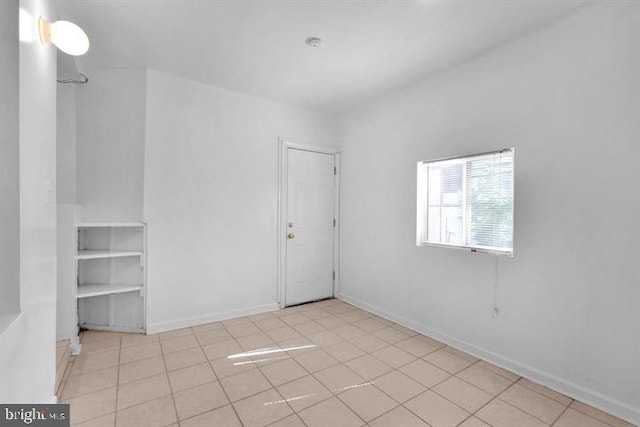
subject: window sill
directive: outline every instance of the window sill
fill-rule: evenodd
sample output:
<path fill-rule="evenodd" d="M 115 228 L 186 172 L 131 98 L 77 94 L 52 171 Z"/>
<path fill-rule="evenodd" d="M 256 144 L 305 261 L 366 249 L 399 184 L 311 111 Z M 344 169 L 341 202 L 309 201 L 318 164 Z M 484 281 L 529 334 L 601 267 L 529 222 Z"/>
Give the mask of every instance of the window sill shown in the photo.
<path fill-rule="evenodd" d="M 418 242 L 416 246 L 423 247 L 437 247 L 454 249 L 459 250 L 463 250 L 468 252 L 501 256 L 514 258 L 513 251 L 505 251 L 493 249 L 492 248 L 474 247 L 459 245 L 443 244 L 439 243 L 425 242 Z"/>

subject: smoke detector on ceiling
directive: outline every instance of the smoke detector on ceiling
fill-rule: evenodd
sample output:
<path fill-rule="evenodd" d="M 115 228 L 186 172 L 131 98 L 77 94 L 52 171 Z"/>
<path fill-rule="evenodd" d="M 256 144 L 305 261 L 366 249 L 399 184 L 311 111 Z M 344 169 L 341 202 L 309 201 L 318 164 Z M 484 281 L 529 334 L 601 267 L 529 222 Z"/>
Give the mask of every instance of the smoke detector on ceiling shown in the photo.
<path fill-rule="evenodd" d="M 316 37 L 309 37 L 305 40 L 306 44 L 307 44 L 313 48 L 322 48 L 324 45 L 323 41 L 320 38 Z"/>

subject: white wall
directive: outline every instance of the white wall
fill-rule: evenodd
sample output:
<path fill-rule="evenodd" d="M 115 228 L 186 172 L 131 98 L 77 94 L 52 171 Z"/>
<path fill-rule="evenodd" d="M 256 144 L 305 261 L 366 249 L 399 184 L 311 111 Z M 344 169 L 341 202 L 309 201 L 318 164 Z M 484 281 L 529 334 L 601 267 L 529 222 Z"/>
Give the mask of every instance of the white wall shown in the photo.
<path fill-rule="evenodd" d="M 103 70 L 90 73 L 88 84 L 76 87 L 77 94 L 76 109 L 77 149 L 76 153 L 78 221 L 140 221 L 142 217 L 142 192 L 143 188 L 146 70 Z"/>
<path fill-rule="evenodd" d="M 342 159 L 341 298 L 378 312 L 627 419 L 640 423 L 640 265 L 637 259 L 640 248 L 640 198 L 637 191 L 640 180 L 640 4 L 613 2 L 589 8 L 573 17 L 345 116 Z M 501 258 L 441 248 L 415 247 L 416 161 L 516 146 L 515 233 L 515 258 Z M 492 319 L 492 301 L 496 284 L 499 315 Z"/>
<path fill-rule="evenodd" d="M 57 313 L 56 329 L 58 340 L 75 338 L 77 326 L 75 313 L 77 309 L 74 291 L 76 284 L 75 257 L 77 241 L 75 227 L 76 185 L 76 86 L 72 84 L 57 84 L 57 147 L 56 151 L 57 191 Z M 58 72 L 60 73 L 60 63 L 58 63 Z"/>
<path fill-rule="evenodd" d="M 18 58 L 18 18 L 19 4 L 17 0 L 0 2 L 0 146 L 0 333 L 19 310 L 19 167 L 19 137 L 18 88 L 19 75 Z"/>
<path fill-rule="evenodd" d="M 50 402 L 54 401 L 55 363 L 56 254 L 56 91 L 56 52 L 54 47 L 41 45 L 37 38 L 36 27 L 37 17 L 43 16 L 49 19 L 56 17 L 45 1 L 23 1 L 19 5 L 33 19 L 21 21 L 21 31 L 32 37 L 31 41 L 21 41 L 19 49 L 19 112 L 20 154 L 19 169 L 20 191 L 20 288 L 21 314 L 0 337 L 0 401 L 4 403 L 15 403 Z"/>
<path fill-rule="evenodd" d="M 147 76 L 147 118 L 145 160 L 144 214 L 148 225 L 148 327 L 150 331 L 174 328 L 220 318 L 276 308 L 277 187 L 278 137 L 289 137 L 293 140 L 321 145 L 335 145 L 334 121 L 310 112 L 235 93 L 150 70 Z"/>

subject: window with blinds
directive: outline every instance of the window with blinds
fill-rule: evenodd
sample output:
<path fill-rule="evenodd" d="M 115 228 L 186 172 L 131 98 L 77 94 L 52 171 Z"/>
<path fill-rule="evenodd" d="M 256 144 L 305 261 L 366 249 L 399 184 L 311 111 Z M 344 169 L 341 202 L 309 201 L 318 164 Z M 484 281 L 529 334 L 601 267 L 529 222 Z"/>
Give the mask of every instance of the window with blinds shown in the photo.
<path fill-rule="evenodd" d="M 464 248 L 474 251 L 488 252 L 513 256 L 514 148 L 493 152 L 441 160 L 418 162 L 417 179 L 417 245 L 437 245 Z"/>

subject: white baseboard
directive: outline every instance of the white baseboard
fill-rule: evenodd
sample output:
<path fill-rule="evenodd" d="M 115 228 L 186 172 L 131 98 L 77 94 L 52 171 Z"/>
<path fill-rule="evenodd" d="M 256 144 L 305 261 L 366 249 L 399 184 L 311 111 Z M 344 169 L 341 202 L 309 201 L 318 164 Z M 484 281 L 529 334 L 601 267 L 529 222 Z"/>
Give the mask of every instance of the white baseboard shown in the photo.
<path fill-rule="evenodd" d="M 387 319 L 427 336 L 442 342 L 450 346 L 466 352 L 476 357 L 513 372 L 523 377 L 538 383 L 567 396 L 611 414 L 629 422 L 640 425 L 640 407 L 634 407 L 601 394 L 596 391 L 579 386 L 554 375 L 539 370 L 502 356 L 480 347 L 427 327 L 420 323 L 396 314 L 387 311 L 379 307 L 341 293 L 336 298 Z"/>
<path fill-rule="evenodd" d="M 242 309 L 216 313 L 213 313 L 201 316 L 192 317 L 164 322 L 154 323 L 147 325 L 147 334 L 162 332 L 209 323 L 233 318 L 256 314 L 278 310 L 280 306 L 276 303 L 250 307 Z"/>

